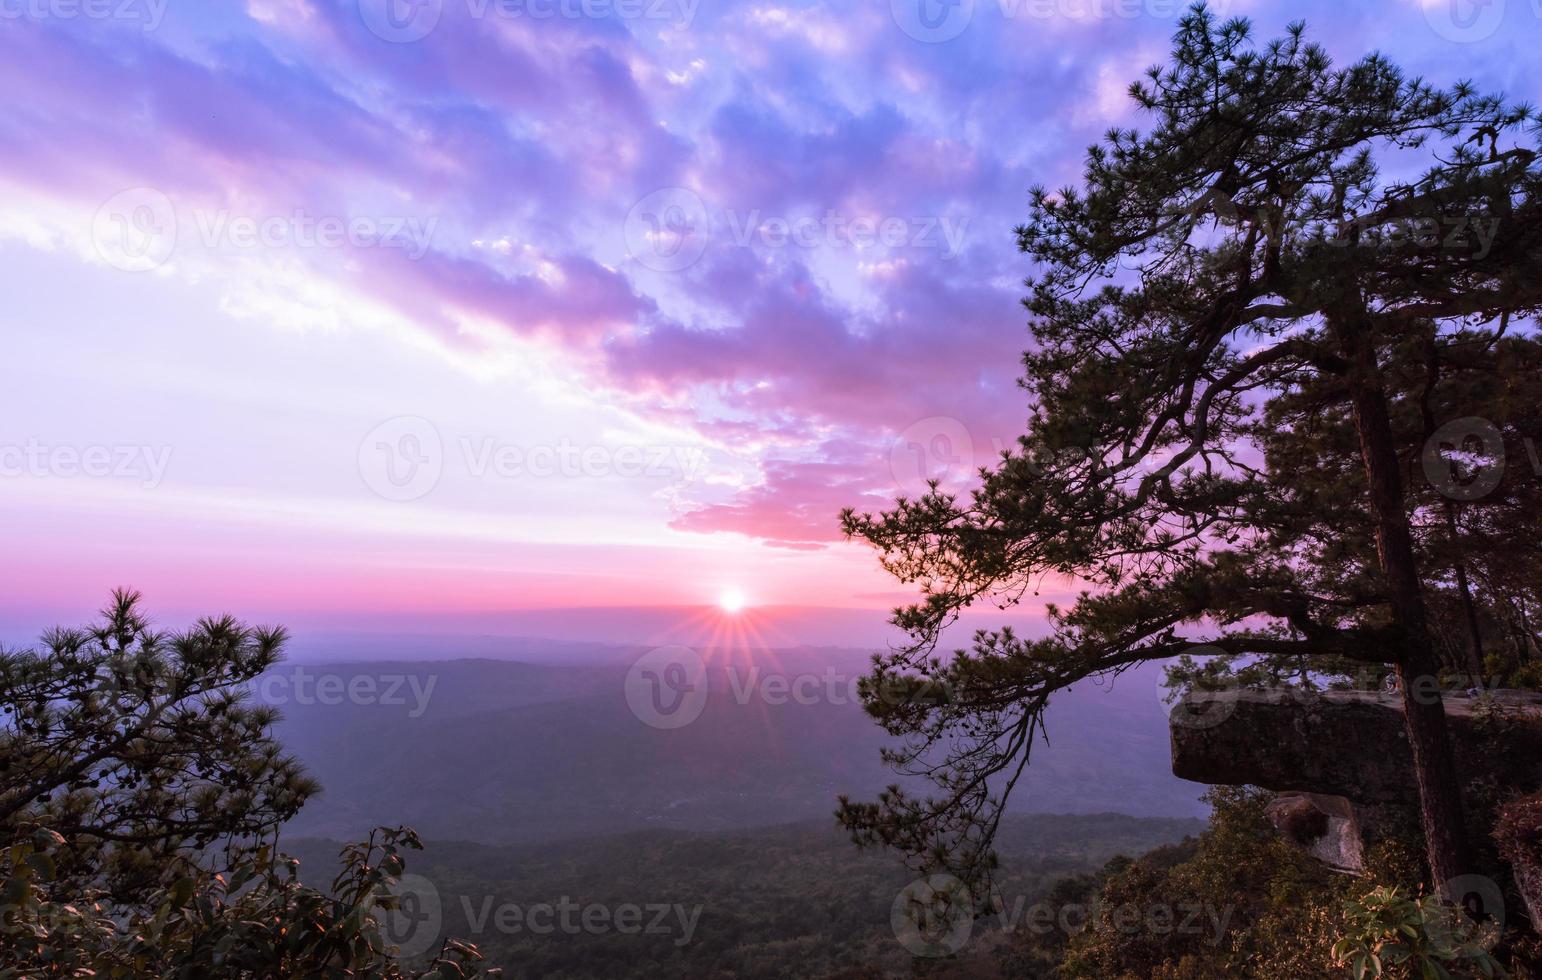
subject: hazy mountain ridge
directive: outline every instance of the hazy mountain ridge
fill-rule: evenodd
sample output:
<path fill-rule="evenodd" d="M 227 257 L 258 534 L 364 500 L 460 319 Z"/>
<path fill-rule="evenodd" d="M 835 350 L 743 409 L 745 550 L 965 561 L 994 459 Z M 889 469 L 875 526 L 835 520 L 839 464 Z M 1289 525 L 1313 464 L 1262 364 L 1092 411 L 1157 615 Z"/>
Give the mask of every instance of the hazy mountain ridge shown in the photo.
<path fill-rule="evenodd" d="M 648 727 L 632 713 L 625 698 L 626 649 L 618 663 L 569 666 L 489 659 L 285 664 L 258 694 L 283 710 L 277 733 L 325 787 L 290 826 L 293 833 L 353 839 L 378 823 L 408 823 L 427 837 L 514 844 L 659 827 L 687 830 L 727 830 L 827 817 L 838 794 L 870 795 L 896 779 L 878 760 L 887 737 L 852 697 L 854 679 L 866 670 L 867 655 L 859 651 L 786 650 L 730 665 L 709 658 L 709 693 L 699 719 L 673 731 Z M 1153 685 L 1128 676 L 1110 691 L 1090 686 L 1065 695 L 1051 713 L 1048 744 L 1041 744 L 1012 804 L 1018 812 L 1130 812 L 1149 816 L 1196 816 L 1203 812 L 1195 788 L 1170 776 L 1165 715 Z M 801 680 L 803 697 L 783 694 L 768 678 Z"/>

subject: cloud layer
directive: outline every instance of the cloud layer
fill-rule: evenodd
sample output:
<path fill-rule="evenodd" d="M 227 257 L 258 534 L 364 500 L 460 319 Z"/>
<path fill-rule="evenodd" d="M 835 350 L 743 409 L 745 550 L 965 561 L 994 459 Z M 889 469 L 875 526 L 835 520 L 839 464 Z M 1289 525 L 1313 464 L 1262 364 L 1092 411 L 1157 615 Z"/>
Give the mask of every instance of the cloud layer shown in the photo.
<path fill-rule="evenodd" d="M 1011 245 L 1030 185 L 1074 180 L 1085 145 L 1111 124 L 1135 124 L 1123 87 L 1164 52 L 1179 6 L 1154 0 L 1133 3 L 900 0 L 790 3 L 689 0 L 249 0 L 242 9 L 132 0 L 114 17 L 27 16 L 0 27 L 0 82 L 19 97 L 0 121 L 0 181 L 11 205 L 1 232 L 32 237 L 80 235 L 112 262 L 124 248 L 175 276 L 241 275 L 254 256 L 321 283 L 338 316 L 369 308 L 447 347 L 473 353 L 509 336 L 553 350 L 566 384 L 593 391 L 646 419 L 687 426 L 748 466 L 750 478 L 706 483 L 677 500 L 676 528 L 735 532 L 796 549 L 832 542 L 840 506 L 876 506 L 933 475 L 957 476 L 989 458 L 1018 432 L 1025 407 L 1014 382 L 1025 333 L 1018 297 L 1027 268 Z M 1518 52 L 1542 34 L 1529 8 L 1480 38 L 1436 8 L 1410 3 L 1367 14 L 1332 5 L 1254 4 L 1248 10 L 1266 37 L 1302 14 L 1343 59 L 1380 45 L 1443 83 L 1482 70 L 1484 84 L 1524 97 L 1536 71 Z"/>

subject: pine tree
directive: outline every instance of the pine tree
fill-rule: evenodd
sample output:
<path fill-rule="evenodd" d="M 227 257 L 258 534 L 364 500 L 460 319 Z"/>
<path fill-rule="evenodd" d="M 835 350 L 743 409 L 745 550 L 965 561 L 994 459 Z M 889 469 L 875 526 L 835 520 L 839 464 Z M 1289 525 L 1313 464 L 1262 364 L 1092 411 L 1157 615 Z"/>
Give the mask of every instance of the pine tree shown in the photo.
<path fill-rule="evenodd" d="M 921 601 L 895 613 L 910 642 L 878 659 L 863 689 L 868 710 L 905 743 L 888 761 L 931 779 L 938 792 L 926 799 L 894 786 L 873 804 L 842 800 L 840 817 L 860 843 L 884 843 L 971 877 L 989 872 L 991 839 L 1005 798 L 1024 771 L 1051 695 L 1081 680 L 1180 656 L 1196 647 L 1237 657 L 1394 670 L 1400 678 L 1430 868 L 1437 883 L 1469 871 L 1461 796 L 1441 700 L 1426 685 L 1442 668 L 1429 599 L 1454 564 L 1423 528 L 1437 518 L 1449 543 L 1471 515 L 1447 522 L 1409 426 L 1440 425 L 1494 405 L 1445 382 L 1425 417 L 1405 368 L 1442 371 L 1484 351 L 1491 357 L 1542 308 L 1542 205 L 1531 111 L 1461 85 L 1439 90 L 1374 54 L 1341 69 L 1294 24 L 1284 37 L 1258 47 L 1246 19 L 1220 21 L 1198 5 L 1180 23 L 1169 64 L 1151 69 L 1130 94 L 1155 123 L 1149 133 L 1115 129 L 1088 151 L 1082 187 L 1034 191 L 1018 245 L 1038 266 L 1026 299 L 1032 339 L 1022 384 L 1031 398 L 1026 434 L 963 495 L 933 489 L 882 514 L 843 513 L 845 533 L 873 545 L 888 572 L 920 587 Z M 977 633 L 972 649 L 944 658 L 935 651 L 940 631 L 976 601 L 1012 602 L 1057 575 L 1086 589 L 1068 609 L 1050 608 L 1052 635 L 1032 641 L 1007 630 Z M 1338 493 L 1310 495 L 1294 466 L 1337 466 Z M 1310 423 L 1332 454 L 1302 459 L 1298 427 Z"/>

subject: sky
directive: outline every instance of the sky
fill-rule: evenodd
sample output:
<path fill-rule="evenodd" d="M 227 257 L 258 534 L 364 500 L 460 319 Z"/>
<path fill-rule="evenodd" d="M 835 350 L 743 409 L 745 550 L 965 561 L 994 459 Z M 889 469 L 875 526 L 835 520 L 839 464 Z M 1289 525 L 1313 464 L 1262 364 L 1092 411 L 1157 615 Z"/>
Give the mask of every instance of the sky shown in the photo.
<path fill-rule="evenodd" d="M 876 509 L 934 477 L 958 487 L 1020 432 L 1027 408 L 1015 378 L 1028 334 L 1019 300 L 1032 269 L 1014 247 L 1031 186 L 1074 182 L 1087 145 L 1112 126 L 1143 126 L 1125 87 L 1165 54 L 1182 5 L 1157 0 L 0 0 L 0 79 L 11 98 L 0 122 L 0 526 L 0 625 L 87 617 L 116 585 L 136 586 L 164 619 L 216 612 L 328 625 L 481 622 L 498 613 L 540 613 L 582 637 L 585 607 L 667 610 L 711 606 L 804 610 L 783 623 L 804 643 L 826 638 L 809 609 L 830 610 L 844 637 L 908 595 L 838 530 L 840 508 Z M 1261 39 L 1301 17 L 1341 64 L 1376 49 L 1439 85 L 1467 79 L 1521 101 L 1539 93 L 1542 0 L 1383 0 L 1365 3 L 1233 0 L 1213 9 L 1251 18 Z"/>

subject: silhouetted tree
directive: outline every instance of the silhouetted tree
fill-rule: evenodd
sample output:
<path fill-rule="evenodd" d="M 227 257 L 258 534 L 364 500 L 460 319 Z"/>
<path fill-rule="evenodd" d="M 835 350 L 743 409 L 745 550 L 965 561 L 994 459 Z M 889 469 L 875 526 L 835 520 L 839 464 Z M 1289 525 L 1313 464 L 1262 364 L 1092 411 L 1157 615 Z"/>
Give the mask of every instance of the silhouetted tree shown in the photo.
<path fill-rule="evenodd" d="M 280 660 L 287 634 L 280 628 L 251 628 L 228 616 L 200 621 L 185 633 L 156 631 L 140 610 L 138 592 L 117 590 L 97 626 L 45 633 L 42 651 L 0 652 L 0 979 L 46 977 L 364 977 L 392 980 L 485 976 L 476 947 L 451 938 L 421 969 L 405 967 L 384 934 L 382 917 L 397 908 L 403 849 L 422 847 L 414 832 L 404 828 L 377 830 L 367 842 L 345 848 L 343 869 L 326 893 L 299 882 L 297 864 L 275 850 L 279 828 L 318 788 L 272 736 L 275 708 L 251 703 L 250 684 Z"/>
<path fill-rule="evenodd" d="M 1040 266 L 1026 301 L 1033 340 L 1023 384 L 1031 397 L 1028 431 L 965 498 L 933 490 L 880 515 L 844 513 L 844 531 L 874 545 L 889 573 L 921 587 L 922 600 L 895 613 L 911 642 L 879 659 L 865 689 L 868 710 L 904 742 L 889 761 L 932 778 L 939 792 L 926 799 L 893 787 L 875 803 L 842 802 L 840 816 L 860 843 L 884 843 L 973 877 L 990 869 L 989 846 L 1003 800 L 1023 772 L 1051 695 L 1081 680 L 1180 655 L 1199 644 L 1230 654 L 1392 667 L 1400 677 L 1430 867 L 1438 882 L 1468 870 L 1460 789 L 1440 698 L 1418 693 L 1440 667 L 1427 596 L 1439 564 L 1416 540 L 1421 498 L 1397 421 L 1419 407 L 1388 370 L 1411 362 L 1406 344 L 1442 365 L 1494 345 L 1542 307 L 1542 213 L 1529 110 L 1460 86 L 1440 91 L 1375 55 L 1340 69 L 1293 24 L 1285 38 L 1255 47 L 1247 20 L 1220 21 L 1198 6 L 1182 20 L 1169 64 L 1151 69 L 1131 95 L 1157 122 L 1149 134 L 1116 129 L 1089 150 L 1082 187 L 1035 192 L 1018 244 Z M 977 634 L 973 648 L 944 660 L 934 652 L 940 630 L 974 601 L 1013 602 L 1051 574 L 1081 581 L 1087 588 L 1069 609 L 1051 608 L 1052 636 L 1030 641 L 1009 631 Z M 1296 424 L 1307 407 L 1347 465 L 1334 498 L 1289 498 L 1296 474 L 1269 457 L 1271 425 Z M 893 696 L 905 683 L 949 690 L 946 700 Z M 1438 414 L 1469 415 L 1457 386 L 1446 386 Z"/>
<path fill-rule="evenodd" d="M 273 978 L 352 977 L 373 980 L 424 980 L 497 976 L 498 971 L 482 969 L 475 945 L 447 939 L 429 961 L 417 969 L 403 964 L 387 937 L 382 918 L 402 908 L 396 886 L 405 865 L 401 851 L 422 848 L 412 831 L 397 828 L 376 830 L 366 842 L 343 849 L 343 866 L 327 893 L 301 883 L 297 861 L 272 855 L 265 846 L 242 854 L 224 874 L 214 874 L 185 862 L 176 862 L 142 901 L 125 907 L 90 887 L 66 901 L 58 899 L 55 856 L 70 849 L 67 841 L 57 833 L 41 829 L 13 841 L 0 855 L 5 902 L 0 911 L 0 980 L 94 977 L 221 978 L 225 980 L 269 980 Z"/>
<path fill-rule="evenodd" d="M 1390 396 L 1390 423 L 1412 516 L 1410 530 L 1421 570 L 1433 636 L 1447 671 L 1455 677 L 1528 684 L 1523 672 L 1529 649 L 1520 613 L 1536 606 L 1540 564 L 1532 556 L 1532 543 L 1542 536 L 1542 480 L 1532 476 L 1533 434 L 1542 433 L 1542 346 L 1535 338 L 1452 331 L 1436 346 L 1432 326 L 1427 323 L 1384 351 L 1383 378 Z M 1363 465 L 1353 420 L 1332 377 L 1313 378 L 1269 401 L 1257 438 L 1273 480 L 1274 524 L 1299 541 L 1311 540 L 1318 569 L 1343 580 L 1377 566 L 1374 523 L 1363 488 Z M 1350 660 L 1335 667 L 1322 656 L 1245 655 L 1217 657 L 1168 670 L 1177 687 L 1289 682 L 1313 687 L 1378 679 Z M 1462 420 L 1442 431 L 1441 423 Z"/>
<path fill-rule="evenodd" d="M 155 631 L 139 609 L 139 593 L 119 590 L 95 627 L 47 632 L 41 651 L 0 652 L 0 831 L 10 836 L 31 827 L 46 827 L 69 842 L 56 852 L 56 886 L 68 889 L 100 884 L 114 899 L 131 902 L 157 881 L 169 859 L 197 852 L 212 860 L 263 844 L 318 787 L 270 735 L 276 709 L 251 703 L 248 684 L 279 660 L 286 633 L 281 629 L 251 628 L 228 617 L 202 620 L 185 633 Z"/>

